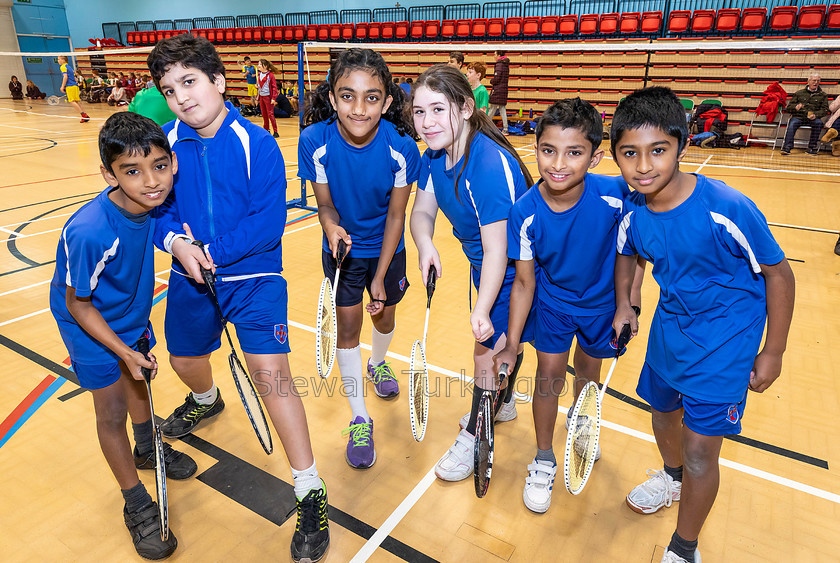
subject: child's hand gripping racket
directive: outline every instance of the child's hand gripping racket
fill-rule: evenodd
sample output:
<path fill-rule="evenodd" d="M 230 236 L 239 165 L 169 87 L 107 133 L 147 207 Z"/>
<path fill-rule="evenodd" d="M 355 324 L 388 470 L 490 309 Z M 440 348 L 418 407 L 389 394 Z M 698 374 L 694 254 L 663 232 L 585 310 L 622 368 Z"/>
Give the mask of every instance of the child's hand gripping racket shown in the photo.
<path fill-rule="evenodd" d="M 155 463 L 155 479 L 157 498 L 160 520 L 160 535 L 162 541 L 167 541 L 169 533 L 167 489 L 164 448 L 161 430 L 156 421 L 151 390 L 151 369 L 143 367 L 141 371 L 146 383 L 150 406 L 154 445 Z M 137 342 L 137 349 L 148 361 L 149 349 L 149 339 L 143 335 Z"/>
<path fill-rule="evenodd" d="M 596 383 L 591 381 L 585 385 L 577 399 L 569 421 L 564 457 L 564 479 L 567 490 L 574 495 L 578 495 L 586 485 L 596 458 L 599 441 L 602 402 L 621 353 L 631 338 L 631 326 L 626 323 L 616 341 L 616 352 L 600 393 Z"/>
<path fill-rule="evenodd" d="M 410 359 L 409 405 L 411 428 L 414 439 L 419 442 L 423 440 L 427 426 L 429 403 L 429 385 L 425 349 L 429 322 L 430 304 L 436 286 L 437 272 L 432 264 L 428 271 L 428 276 L 426 284 L 427 294 L 427 306 L 422 340 L 415 340 L 413 344 Z"/>
<path fill-rule="evenodd" d="M 480 399 L 477 416 L 475 440 L 474 445 L 474 477 L 475 491 L 478 498 L 485 496 L 490 484 L 493 463 L 494 447 L 494 424 L 495 416 L 503 396 L 503 383 L 508 374 L 508 364 L 504 363 L 500 365 L 499 375 L 499 388 L 494 402 L 491 390 L 484 390 Z"/>
<path fill-rule="evenodd" d="M 341 265 L 347 253 L 347 247 L 345 242 L 339 238 L 337 249 L 336 258 L 337 263 L 334 281 L 331 285 L 329 278 L 325 277 L 321 285 L 316 316 L 316 366 L 319 375 L 324 378 L 329 376 L 334 364 L 337 346 L 337 331 L 336 296 Z"/>
<path fill-rule="evenodd" d="M 251 378 L 240 362 L 227 327 L 227 322 L 222 313 L 215 288 L 215 276 L 210 270 L 200 267 L 202 278 L 214 302 L 231 350 L 229 357 L 229 366 L 238 392 L 248 417 L 262 447 L 267 454 L 271 454 L 273 450 L 272 438 L 264 412 Z M 204 247 L 200 240 L 192 242 L 204 252 Z"/>

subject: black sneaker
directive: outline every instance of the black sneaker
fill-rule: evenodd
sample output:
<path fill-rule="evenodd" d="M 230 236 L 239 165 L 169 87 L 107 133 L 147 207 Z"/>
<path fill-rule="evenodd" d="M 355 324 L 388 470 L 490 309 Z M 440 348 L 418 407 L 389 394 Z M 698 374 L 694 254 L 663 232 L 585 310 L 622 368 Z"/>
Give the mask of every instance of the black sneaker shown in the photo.
<path fill-rule="evenodd" d="M 170 444 L 164 442 L 163 445 L 166 476 L 168 479 L 181 480 L 189 478 L 197 472 L 197 465 L 195 461 L 185 453 L 174 450 Z M 156 465 L 154 450 L 143 456 L 138 455 L 138 452 L 135 446 L 133 453 L 134 453 L 134 461 L 136 469 L 155 469 Z"/>
<path fill-rule="evenodd" d="M 783 156 L 787 156 L 790 155 L 790 149 L 781 148 L 780 154 Z"/>
<path fill-rule="evenodd" d="M 161 523 L 157 504 L 153 502 L 145 507 L 130 514 L 124 506 L 124 517 L 125 523 L 131 535 L 135 549 L 141 557 L 151 560 L 160 560 L 168 557 L 176 550 L 178 542 L 171 530 L 166 541 L 161 540 L 160 531 Z"/>
<path fill-rule="evenodd" d="M 318 561 L 323 557 L 330 543 L 327 504 L 327 497 L 325 486 L 322 480 L 322 488 L 317 490 L 311 490 L 304 499 L 298 501 L 296 506 L 297 514 L 297 523 L 291 544 L 291 553 L 294 563 L 313 563 Z"/>
<path fill-rule="evenodd" d="M 809 149 L 806 151 L 808 155 L 813 156 L 817 156 L 819 153 L 818 149 Z"/>
<path fill-rule="evenodd" d="M 160 425 L 163 435 L 170 438 L 178 438 L 186 435 L 192 432 L 201 420 L 213 417 L 222 411 L 225 405 L 221 397 L 221 392 L 217 390 L 217 397 L 214 403 L 207 405 L 201 405 L 197 403 L 191 392 L 186 396 L 185 403 L 179 407 Z"/>

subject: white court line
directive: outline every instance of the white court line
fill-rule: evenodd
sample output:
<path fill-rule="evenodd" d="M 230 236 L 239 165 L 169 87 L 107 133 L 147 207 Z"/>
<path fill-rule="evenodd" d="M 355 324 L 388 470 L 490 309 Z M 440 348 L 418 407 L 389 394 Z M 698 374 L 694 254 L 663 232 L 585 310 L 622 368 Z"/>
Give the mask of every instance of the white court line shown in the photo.
<path fill-rule="evenodd" d="M 13 231 L 3 227 L 0 227 L 0 232 L 4 232 L 10 235 L 16 235 L 17 237 L 17 233 Z"/>
<path fill-rule="evenodd" d="M 5 127 L 35 131 L 52 134 L 68 134 L 68 132 L 63 132 L 54 130 L 49 130 L 33 128 L 30 127 L 16 126 L 0 123 L 0 126 Z M 8 110 L 11 111 L 17 111 L 15 110 Z M 30 113 L 28 112 L 21 112 L 24 113 Z M 1 109 L 7 109 L 5 108 L 0 108 Z"/>
<path fill-rule="evenodd" d="M 50 283 L 53 279 L 49 279 L 44 281 L 35 283 L 27 286 L 21 287 L 1 293 L 0 292 L 0 297 L 7 295 L 12 294 L 39 286 L 44 285 Z"/>
<path fill-rule="evenodd" d="M 50 308 L 46 308 L 35 312 L 2 322 L 0 322 L 0 327 L 8 325 L 19 321 L 39 315 L 50 311 Z"/>
<path fill-rule="evenodd" d="M 301 227 L 288 231 L 284 231 L 284 236 L 295 232 L 301 231 L 305 229 L 311 228 L 316 226 L 320 226 L 320 222 L 317 221 L 313 223 L 302 227 Z M 316 218 L 316 215 L 311 216 Z"/>
<path fill-rule="evenodd" d="M 8 108 L 0 108 L 0 110 L 10 111 L 16 113 L 25 113 L 31 115 L 37 115 L 51 118 L 72 119 L 78 121 L 80 120 L 80 115 L 68 116 L 53 114 L 49 114 L 20 110 L 16 110 Z M 90 121 L 104 121 L 108 118 L 100 118 L 90 117 Z M 70 132 L 63 132 L 52 130 L 46 132 L 57 134 L 66 134 Z M 44 131 L 46 130 L 32 129 L 35 130 Z M 10 127 L 16 127 L 14 126 L 4 125 Z"/>
<path fill-rule="evenodd" d="M 805 175 L 817 175 L 837 177 L 840 176 L 840 172 L 826 172 L 815 170 L 803 170 L 775 169 L 754 167 L 725 164 L 707 164 L 706 166 L 717 168 L 723 168 L 754 171 L 765 172 L 770 172 Z M 610 156 L 604 156 L 602 160 L 615 160 Z M 689 163 L 685 163 L 683 164 L 693 165 Z"/>
<path fill-rule="evenodd" d="M 34 233 L 28 234 L 23 234 L 11 233 L 15 235 L 1 242 L 6 242 L 15 241 L 19 239 L 31 237 L 54 232 L 60 231 L 64 228 L 62 226 L 61 228 L 49 230 L 41 232 Z"/>
<path fill-rule="evenodd" d="M 48 216 L 37 219 L 25 221 L 17 223 L 7 225 L 0 227 L 0 231 L 8 232 L 11 234 L 16 234 L 12 231 L 7 231 L 8 227 L 15 227 L 19 226 L 24 223 L 30 224 L 31 223 L 50 220 L 53 219 L 73 215 L 74 212 L 69 212 L 69 213 L 53 215 Z M 77 202 L 81 204 L 83 202 Z"/>
<path fill-rule="evenodd" d="M 706 165 L 712 158 L 713 155 L 709 155 L 703 163 L 696 169 L 694 173 L 699 173 Z"/>

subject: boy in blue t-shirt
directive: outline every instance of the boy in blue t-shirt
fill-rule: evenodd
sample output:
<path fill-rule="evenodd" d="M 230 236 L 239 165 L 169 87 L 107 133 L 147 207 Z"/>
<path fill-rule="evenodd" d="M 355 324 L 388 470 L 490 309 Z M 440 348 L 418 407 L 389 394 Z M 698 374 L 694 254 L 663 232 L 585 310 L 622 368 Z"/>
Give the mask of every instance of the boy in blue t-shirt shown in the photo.
<path fill-rule="evenodd" d="M 209 354 L 220 347 L 223 326 L 199 268 L 213 270 L 216 277 L 216 293 L 222 315 L 234 325 L 245 360 L 277 432 L 291 466 L 297 500 L 297 525 L 290 544 L 293 560 L 321 560 L 329 545 L 326 490 L 315 465 L 302 399 L 293 382 L 288 357 L 289 349 L 286 282 L 282 275 L 282 239 L 286 216 L 286 179 L 283 159 L 276 142 L 266 131 L 242 117 L 232 104 L 224 101 L 225 68 L 214 46 L 206 39 L 185 34 L 159 41 L 146 60 L 154 81 L 178 119 L 163 127 L 181 166 L 171 195 L 159 210 L 154 244 L 173 255 L 165 324 L 167 344 L 173 369 L 190 390 L 185 400 L 162 425 L 164 435 L 177 438 L 193 431 L 201 420 L 220 414 L 225 405 L 213 379 Z M 205 252 L 192 243 L 194 238 L 204 242 Z"/>
<path fill-rule="evenodd" d="M 616 328 L 630 322 L 634 335 L 638 327 L 628 299 L 635 253 L 653 264 L 652 273 L 662 291 L 651 326 L 645 362 L 636 392 L 651 405 L 654 435 L 664 462 L 664 469 L 650 472 L 651 478 L 628 493 L 627 504 L 636 512 L 649 514 L 680 500 L 678 523 L 662 562 L 698 562 L 697 538 L 716 497 L 720 475 L 718 461 L 723 435 L 739 434 L 748 390 L 764 392 L 780 374 L 794 304 L 794 278 L 785 256 L 770 232 L 765 218 L 750 199 L 720 181 L 679 171 L 679 162 L 686 152 L 687 131 L 683 108 L 675 94 L 667 88 L 648 88 L 629 95 L 617 108 L 611 130 L 611 150 L 624 178 L 638 193 L 628 207 L 619 229 L 616 264 Z M 759 351 L 766 322 L 767 332 L 763 348 Z"/>
<path fill-rule="evenodd" d="M 245 78 L 247 87 L 248 95 L 250 97 L 253 107 L 258 107 L 258 93 L 256 71 L 255 65 L 254 67 L 249 56 L 245 56 L 243 60 L 243 74 Z"/>
<path fill-rule="evenodd" d="M 622 178 L 597 175 L 587 172 L 599 163 L 605 151 L 598 149 L 603 137 L 602 117 L 589 102 L 575 98 L 557 101 L 543 113 L 536 130 L 536 160 L 541 179 L 513 205 L 508 222 L 508 257 L 516 262 L 516 275 L 512 290 L 507 345 L 495 358 L 497 368 L 502 363 L 513 365 L 524 325 L 533 306 L 535 340 L 533 344 L 537 351 L 536 388 L 533 399 L 533 412 L 537 443 L 537 455 L 529 467 L 522 499 L 533 512 L 542 513 L 549 509 L 557 465 L 552 445 L 558 398 L 563 389 L 572 341 L 576 338 L 578 344 L 573 362 L 575 371 L 575 398 L 587 381 L 599 382 L 602 359 L 612 357 L 615 351 L 611 344 L 615 308 L 614 279 L 615 244 L 624 201 L 630 192 Z"/>
<path fill-rule="evenodd" d="M 155 344 L 149 320 L 154 286 L 153 234 L 155 221 L 150 215 L 151 210 L 163 203 L 172 188 L 177 162 L 161 129 L 151 120 L 133 113 L 116 113 L 106 121 L 99 135 L 102 175 L 110 186 L 73 215 L 63 229 L 58 246 L 55 272 L 50 289 L 50 306 L 81 386 L 92 393 L 100 447 L 125 497 L 124 518 L 138 554 L 148 559 L 161 559 L 170 555 L 177 547 L 176 537 L 170 532 L 167 542 L 161 540 L 158 508 L 138 477 L 136 469 L 154 469 L 155 463 L 150 405 L 141 368 L 157 371 L 156 358 L 150 354 L 148 360 L 138 349 L 138 340 L 146 338 Z M 167 477 L 184 480 L 197 471 L 195 461 L 164 443 Z M 131 418 L 136 447 L 132 451 L 126 431 L 126 412 Z"/>

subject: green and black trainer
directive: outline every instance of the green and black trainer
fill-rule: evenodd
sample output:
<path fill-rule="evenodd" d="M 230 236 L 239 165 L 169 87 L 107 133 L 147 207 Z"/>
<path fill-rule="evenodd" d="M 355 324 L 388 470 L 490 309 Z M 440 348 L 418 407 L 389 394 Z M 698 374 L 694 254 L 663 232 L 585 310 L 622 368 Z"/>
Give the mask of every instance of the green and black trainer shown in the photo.
<path fill-rule="evenodd" d="M 191 393 L 187 394 L 184 404 L 180 406 L 160 425 L 163 435 L 169 438 L 179 438 L 188 434 L 194 430 L 201 420 L 207 419 L 217 415 L 224 409 L 225 405 L 222 399 L 220 390 L 218 390 L 216 399 L 212 404 L 206 405 L 198 404 Z"/>
<path fill-rule="evenodd" d="M 310 491 L 302 500 L 298 500 L 296 508 L 297 512 L 297 525 L 292 539 L 291 548 L 292 559 L 296 563 L 313 563 L 319 561 L 324 555 L 328 549 L 330 540 L 329 533 L 327 496 L 325 486 L 322 480 L 322 488 Z"/>

